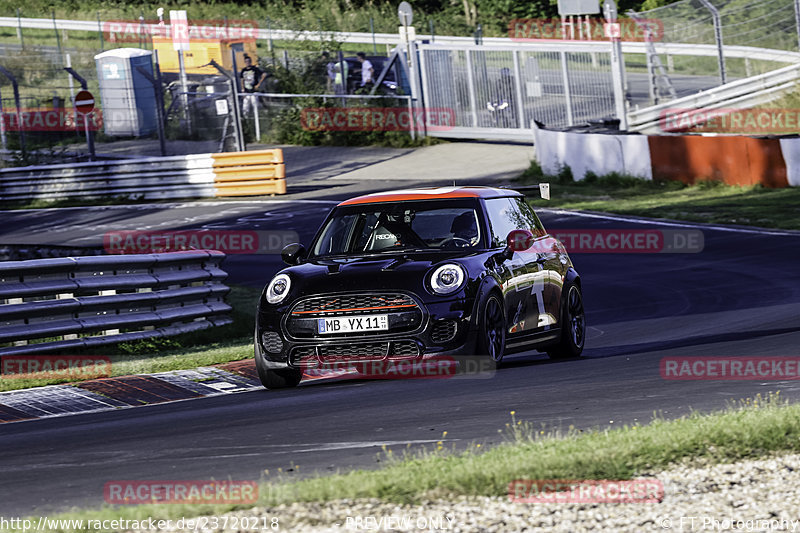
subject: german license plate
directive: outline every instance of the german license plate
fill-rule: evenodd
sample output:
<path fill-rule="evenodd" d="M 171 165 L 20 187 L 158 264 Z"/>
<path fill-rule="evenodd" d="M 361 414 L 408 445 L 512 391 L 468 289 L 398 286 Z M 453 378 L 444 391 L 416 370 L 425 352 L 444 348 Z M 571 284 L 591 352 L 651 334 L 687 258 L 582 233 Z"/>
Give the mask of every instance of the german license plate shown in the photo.
<path fill-rule="evenodd" d="M 318 334 L 324 334 L 362 332 L 388 330 L 388 315 L 358 315 L 354 316 L 350 316 L 330 318 L 322 318 L 318 319 Z"/>

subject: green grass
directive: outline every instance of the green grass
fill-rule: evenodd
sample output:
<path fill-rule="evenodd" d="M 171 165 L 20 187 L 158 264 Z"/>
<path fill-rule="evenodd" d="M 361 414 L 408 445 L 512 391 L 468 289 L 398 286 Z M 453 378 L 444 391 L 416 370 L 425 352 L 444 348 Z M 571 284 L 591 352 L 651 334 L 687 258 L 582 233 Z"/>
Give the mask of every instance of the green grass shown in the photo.
<path fill-rule="evenodd" d="M 99 355 L 111 357 L 112 376 L 118 376 L 193 368 L 249 358 L 253 356 L 253 333 L 256 305 L 261 290 L 233 285 L 226 300 L 233 308 L 233 324 L 165 338 L 147 339 L 94 348 L 90 350 L 60 350 L 58 355 Z M 20 379 L 0 378 L 0 392 L 75 381 L 74 378 Z"/>
<path fill-rule="evenodd" d="M 795 187 L 772 189 L 759 186 L 740 187 L 707 181 L 690 186 L 674 181 L 651 181 L 615 173 L 600 177 L 590 174 L 582 181 L 572 181 L 571 171 L 565 167 L 558 176 L 545 176 L 535 161 L 531 166 L 518 180 L 520 184 L 530 184 L 545 181 L 551 181 L 551 200 L 532 199 L 531 203 L 538 207 L 555 207 L 569 209 L 598 211 L 629 215 L 690 221 L 800 230 L 800 188 Z"/>
<path fill-rule="evenodd" d="M 754 400 L 741 401 L 720 412 L 704 415 L 695 412 L 676 420 L 668 421 L 656 416 L 650 424 L 626 426 L 617 429 L 545 431 L 534 423 L 517 421 L 512 410 L 510 421 L 502 432 L 507 442 L 485 450 L 474 442 L 467 450 L 458 452 L 444 448 L 444 440 L 428 451 L 398 454 L 387 448 L 383 452 L 389 464 L 377 470 L 360 470 L 292 481 L 300 466 L 291 464 L 291 472 L 271 472 L 271 480 L 260 486 L 258 505 L 274 506 L 296 502 L 319 502 L 335 500 L 375 498 L 394 503 L 413 503 L 428 499 L 450 499 L 462 496 L 506 496 L 509 482 L 516 479 L 629 479 L 682 463 L 697 465 L 762 457 L 772 454 L 800 451 L 800 407 L 781 400 L 777 392 L 766 397 L 757 396 Z M 64 518 L 101 519 L 118 517 L 132 519 L 147 517 L 170 518 L 218 514 L 244 506 L 222 505 L 176 505 L 154 504 L 135 507 L 105 507 L 89 510 L 77 510 L 58 516 Z"/>

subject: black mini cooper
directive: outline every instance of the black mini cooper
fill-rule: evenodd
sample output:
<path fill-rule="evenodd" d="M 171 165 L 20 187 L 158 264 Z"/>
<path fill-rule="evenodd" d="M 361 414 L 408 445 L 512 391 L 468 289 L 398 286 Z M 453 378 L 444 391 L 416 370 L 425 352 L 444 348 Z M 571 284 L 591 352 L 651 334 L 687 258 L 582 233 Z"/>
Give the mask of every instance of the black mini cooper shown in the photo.
<path fill-rule="evenodd" d="M 455 187 L 395 191 L 362 196 L 339 203 L 328 216 L 307 251 L 300 243 L 287 246 L 281 256 L 289 266 L 273 277 L 260 296 L 255 331 L 255 362 L 262 382 L 267 389 L 297 386 L 305 369 L 343 361 L 403 361 L 462 355 L 486 357 L 498 365 L 507 353 L 532 349 L 544 350 L 553 358 L 579 357 L 585 341 L 585 322 L 580 279 L 562 243 L 548 235 L 534 211 L 517 191 L 484 187 Z"/>

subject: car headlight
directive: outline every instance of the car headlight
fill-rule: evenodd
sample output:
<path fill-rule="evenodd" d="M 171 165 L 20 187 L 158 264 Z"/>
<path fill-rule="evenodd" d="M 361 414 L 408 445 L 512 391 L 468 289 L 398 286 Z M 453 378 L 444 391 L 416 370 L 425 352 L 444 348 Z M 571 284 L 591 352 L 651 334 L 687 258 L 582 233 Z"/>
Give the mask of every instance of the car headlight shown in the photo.
<path fill-rule="evenodd" d="M 287 274 L 279 274 L 272 279 L 267 287 L 266 296 L 267 301 L 271 304 L 277 304 L 283 301 L 286 297 L 288 295 L 291 284 L 291 280 Z"/>
<path fill-rule="evenodd" d="M 448 263 L 438 267 L 432 272 L 430 283 L 434 293 L 443 295 L 450 294 L 460 289 L 463 284 L 466 277 L 464 269 L 461 265 L 454 263 Z"/>

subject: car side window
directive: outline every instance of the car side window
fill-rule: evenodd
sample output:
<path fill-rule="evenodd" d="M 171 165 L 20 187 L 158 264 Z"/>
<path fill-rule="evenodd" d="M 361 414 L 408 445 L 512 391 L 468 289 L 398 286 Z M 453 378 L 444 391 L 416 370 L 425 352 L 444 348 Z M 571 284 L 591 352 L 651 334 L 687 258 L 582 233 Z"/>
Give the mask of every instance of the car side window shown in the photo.
<path fill-rule="evenodd" d="M 525 223 L 524 218 L 515 204 L 512 198 L 495 198 L 485 200 L 485 204 L 489 221 L 491 226 L 491 247 L 504 247 L 506 244 L 506 238 L 511 231 L 517 229 L 522 229 Z"/>
<path fill-rule="evenodd" d="M 515 201 L 520 212 L 525 225 L 524 227 L 517 229 L 527 229 L 533 232 L 536 237 L 544 236 L 546 232 L 543 225 L 533 209 L 523 198 L 516 198 Z"/>
<path fill-rule="evenodd" d="M 485 204 L 492 231 L 491 236 L 491 247 L 505 247 L 507 235 L 513 230 L 524 229 L 532 232 L 538 237 L 545 234 L 545 230 L 532 208 L 521 198 L 497 198 L 485 200 Z"/>

